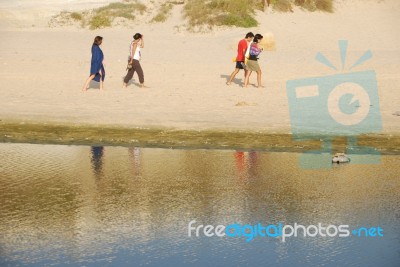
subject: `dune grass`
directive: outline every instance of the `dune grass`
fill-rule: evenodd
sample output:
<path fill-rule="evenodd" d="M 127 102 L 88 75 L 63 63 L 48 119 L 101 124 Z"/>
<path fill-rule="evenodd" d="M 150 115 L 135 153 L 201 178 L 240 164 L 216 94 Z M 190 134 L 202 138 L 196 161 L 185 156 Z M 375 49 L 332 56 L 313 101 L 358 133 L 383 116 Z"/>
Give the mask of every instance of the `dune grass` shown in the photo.
<path fill-rule="evenodd" d="M 184 15 L 188 20 L 190 27 L 205 25 L 218 26 L 224 25 L 229 26 L 246 27 L 244 28 L 254 27 L 258 25 L 255 15 L 255 10 L 264 10 L 265 0 L 187 0 L 184 10 Z M 269 0 L 270 5 L 272 5 L 273 9 L 280 12 L 293 12 L 293 7 L 298 6 L 309 11 L 316 11 L 333 12 L 333 0 Z"/>
<path fill-rule="evenodd" d="M 70 12 L 70 17 L 75 20 L 77 21 L 81 21 L 83 18 L 82 14 L 81 14 L 77 12 L 72 12 L 71 14 Z"/>
<path fill-rule="evenodd" d="M 146 5 L 136 2 L 120 2 L 112 3 L 106 6 L 98 8 L 94 10 L 94 15 L 89 21 L 89 25 L 90 29 L 95 29 L 107 27 L 110 27 L 113 19 L 119 17 L 124 18 L 130 20 L 135 20 L 134 12 L 138 12 L 142 14 L 146 11 Z"/>
<path fill-rule="evenodd" d="M 261 7 L 261 1 L 253 0 L 212 0 L 208 1 L 200 0 L 188 0 L 184 8 L 184 15 L 188 20 L 190 26 L 206 25 L 217 26 L 222 26 L 222 25 L 243 27 L 247 28 L 250 27 L 254 27 L 258 25 L 258 23 L 254 17 L 255 9 Z"/>
<path fill-rule="evenodd" d="M 89 22 L 89 26 L 92 30 L 111 26 L 111 22 L 110 17 L 104 14 L 96 14 L 98 15 L 94 15 Z"/>
<path fill-rule="evenodd" d="M 189 30 L 199 26 L 212 28 L 214 26 L 232 26 L 248 28 L 259 26 L 255 16 L 256 10 L 264 10 L 267 2 L 271 5 L 273 9 L 279 12 L 293 12 L 293 7 L 298 6 L 305 10 L 313 12 L 313 11 L 334 12 L 333 0 L 229 0 L 186 0 L 185 2 L 181 1 L 164 3 L 159 9 L 157 13 L 150 22 L 157 22 L 161 23 L 166 21 L 170 15 L 172 8 L 174 4 L 184 4 L 183 13 L 188 22 Z M 112 3 L 102 7 L 90 11 L 82 12 L 68 12 L 69 23 L 65 18 L 65 13 L 58 15 L 58 24 L 71 25 L 71 22 L 75 22 L 80 21 L 83 28 L 88 26 L 91 30 L 113 26 L 112 25 L 115 18 L 123 18 L 129 20 L 134 20 L 137 13 L 144 14 L 147 10 L 146 6 L 137 0 L 123 0 L 125 1 Z M 53 21 L 51 24 L 57 24 L 57 17 Z"/>
<path fill-rule="evenodd" d="M 129 20 L 134 20 L 137 13 L 144 14 L 147 9 L 145 5 L 141 3 L 136 0 L 124 0 L 123 2 L 119 2 L 113 3 L 107 5 L 96 9 L 79 12 L 68 12 L 64 11 L 57 15 L 53 17 L 49 23 L 50 26 L 59 25 L 71 25 L 75 22 L 79 21 L 82 27 L 88 26 L 91 30 L 108 27 L 111 27 L 113 22 L 115 18 L 123 18 Z"/>
<path fill-rule="evenodd" d="M 312 12 L 317 11 L 321 11 L 331 13 L 334 11 L 333 4 L 333 0 L 272 0 L 271 3 L 273 7 L 273 9 L 277 11 L 284 12 L 293 11 L 292 7 L 294 6 L 298 6 L 304 9 Z"/>
<path fill-rule="evenodd" d="M 272 3 L 273 9 L 280 12 L 292 12 L 293 10 L 292 8 L 293 4 L 291 0 L 273 0 Z"/>
<path fill-rule="evenodd" d="M 117 3 L 112 3 L 106 6 L 95 9 L 95 13 L 98 14 L 105 14 L 111 17 L 121 17 L 129 19 L 135 19 L 133 13 L 138 12 L 142 14 L 146 11 L 146 6 L 143 4 L 135 2 L 129 2 L 125 3 L 119 2 L 115 2 Z"/>
<path fill-rule="evenodd" d="M 333 8 L 333 1 L 331 0 L 315 0 L 316 9 L 322 11 L 333 13 L 334 9 Z"/>
<path fill-rule="evenodd" d="M 165 22 L 170 14 L 173 7 L 174 6 L 170 3 L 164 3 L 160 8 L 157 15 L 150 21 L 153 22 Z"/>

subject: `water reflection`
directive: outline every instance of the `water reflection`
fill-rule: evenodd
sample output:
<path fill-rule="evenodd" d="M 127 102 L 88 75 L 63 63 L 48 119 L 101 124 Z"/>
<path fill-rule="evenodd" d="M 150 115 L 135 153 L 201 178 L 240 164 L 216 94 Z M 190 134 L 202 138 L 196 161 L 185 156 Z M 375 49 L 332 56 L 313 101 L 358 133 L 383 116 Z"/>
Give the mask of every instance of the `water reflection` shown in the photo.
<path fill-rule="evenodd" d="M 0 233 L 0 266 L 33 264 L 39 266 L 66 263 L 89 266 L 109 265 L 120 266 L 140 265 L 161 266 L 261 266 L 267 261 L 282 266 L 319 265 L 330 266 L 363 265 L 394 266 L 400 259 L 400 228 L 398 221 L 400 214 L 400 182 L 397 174 L 400 170 L 400 156 L 382 156 L 382 165 L 348 165 L 327 170 L 304 170 L 298 167 L 298 153 L 284 153 L 198 150 L 178 150 L 112 147 L 104 148 L 15 144 L 0 144 Z M 296 222 L 306 224 L 322 223 L 379 226 L 385 228 L 385 237 L 381 239 L 352 239 L 297 238 L 282 244 L 278 239 L 257 239 L 247 244 L 241 239 L 187 238 L 187 223 L 195 218 L 200 224 L 258 223 Z"/>
<path fill-rule="evenodd" d="M 91 149 L 91 160 L 94 173 L 97 176 L 95 177 L 100 177 L 102 172 L 103 159 L 104 147 L 102 146 L 92 146 Z"/>
<path fill-rule="evenodd" d="M 236 151 L 234 154 L 235 161 L 237 172 L 237 176 L 238 176 L 240 180 L 245 180 L 250 179 L 257 176 L 257 167 L 258 162 L 257 161 L 258 159 L 257 152 L 253 151 L 247 152 L 240 151 Z"/>
<path fill-rule="evenodd" d="M 129 150 L 129 155 L 133 164 L 132 163 L 133 169 L 133 173 L 135 177 L 141 177 L 141 149 L 138 147 L 131 147 L 127 150 Z"/>

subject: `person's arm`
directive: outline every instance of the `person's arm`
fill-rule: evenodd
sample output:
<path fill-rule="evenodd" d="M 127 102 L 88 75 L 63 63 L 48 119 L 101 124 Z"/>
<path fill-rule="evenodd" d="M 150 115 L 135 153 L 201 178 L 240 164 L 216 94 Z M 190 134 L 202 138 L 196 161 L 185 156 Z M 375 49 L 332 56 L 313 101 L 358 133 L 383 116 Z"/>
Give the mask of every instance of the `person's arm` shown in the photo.
<path fill-rule="evenodd" d="M 101 60 L 101 65 L 102 63 L 104 67 L 105 65 L 105 63 L 104 54 L 101 48 L 99 47 L 100 56 Z"/>
<path fill-rule="evenodd" d="M 263 51 L 263 49 L 259 44 L 258 42 L 256 45 L 256 46 L 259 51 L 259 52 Z"/>
<path fill-rule="evenodd" d="M 251 55 L 250 54 L 251 46 L 252 42 L 248 43 L 247 42 L 247 46 L 244 52 L 244 57 L 247 58 Z"/>
<path fill-rule="evenodd" d="M 141 40 L 141 48 L 144 48 L 144 35 L 142 35 Z"/>

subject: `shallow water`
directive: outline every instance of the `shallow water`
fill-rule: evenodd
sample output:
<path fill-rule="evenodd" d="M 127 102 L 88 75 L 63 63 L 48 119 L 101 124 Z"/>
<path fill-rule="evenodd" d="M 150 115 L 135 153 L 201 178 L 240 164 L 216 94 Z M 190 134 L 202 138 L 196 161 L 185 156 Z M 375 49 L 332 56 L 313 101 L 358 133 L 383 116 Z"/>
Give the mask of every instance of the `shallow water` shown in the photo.
<path fill-rule="evenodd" d="M 304 170 L 298 166 L 298 153 L 244 152 L 228 150 L 182 150 L 142 148 L 14 144 L 2 143 L 0 149 L 0 266 L 45 266 L 50 265 L 73 266 L 300 266 L 399 266 L 400 260 L 400 155 L 382 156 L 380 164 L 362 165 L 336 165 L 324 170 Z M 283 243 L 282 238 L 258 237 L 247 243 L 244 237 L 188 237 L 188 223 L 196 219 L 196 225 L 227 225 L 232 223 L 249 224 L 300 224 L 349 225 L 351 229 L 362 227 L 382 227 L 383 237 L 350 236 L 346 237 L 290 237 Z"/>

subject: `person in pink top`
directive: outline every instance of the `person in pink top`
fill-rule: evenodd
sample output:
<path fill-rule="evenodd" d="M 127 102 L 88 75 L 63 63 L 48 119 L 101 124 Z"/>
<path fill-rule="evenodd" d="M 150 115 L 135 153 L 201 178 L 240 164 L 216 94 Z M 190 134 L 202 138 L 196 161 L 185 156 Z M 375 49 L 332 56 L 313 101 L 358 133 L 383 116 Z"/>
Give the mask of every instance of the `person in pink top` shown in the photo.
<path fill-rule="evenodd" d="M 249 77 L 254 70 L 257 74 L 257 87 L 259 88 L 263 87 L 261 83 L 261 78 L 262 74 L 261 69 L 258 63 L 258 57 L 263 50 L 263 49 L 259 44 L 263 38 L 264 37 L 260 34 L 256 34 L 254 38 L 252 43 L 250 44 L 249 55 L 248 61 L 246 65 L 247 74 L 246 74 L 244 83 L 244 87 L 247 87 L 249 83 Z"/>
<path fill-rule="evenodd" d="M 245 77 L 246 77 L 247 71 L 245 68 L 244 64 L 245 60 L 245 56 L 249 43 L 253 40 L 254 36 L 255 35 L 251 32 L 250 32 L 246 34 L 245 38 L 239 41 L 238 46 L 238 53 L 236 59 L 236 65 L 235 69 L 232 73 L 227 83 L 225 84 L 230 85 L 238 72 L 242 69 L 244 69 L 245 73 Z"/>

